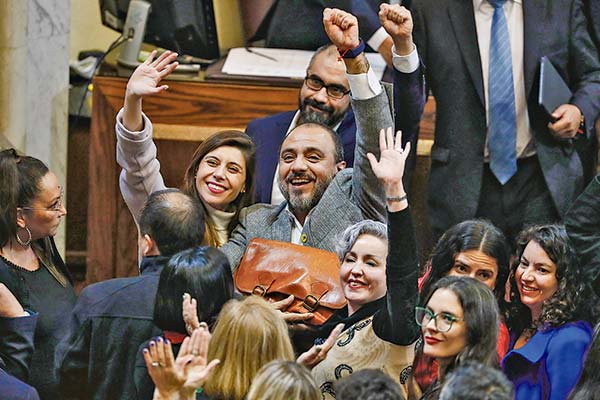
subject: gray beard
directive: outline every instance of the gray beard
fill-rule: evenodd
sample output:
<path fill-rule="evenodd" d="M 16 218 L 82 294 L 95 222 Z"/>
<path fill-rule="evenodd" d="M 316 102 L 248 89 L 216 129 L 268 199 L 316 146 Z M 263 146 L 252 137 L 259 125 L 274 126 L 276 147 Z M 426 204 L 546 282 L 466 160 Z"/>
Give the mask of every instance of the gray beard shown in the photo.
<path fill-rule="evenodd" d="M 290 194 L 285 183 L 280 180 L 278 182 L 279 187 L 284 197 L 287 201 L 291 212 L 307 213 L 315 207 L 319 202 L 330 183 L 333 178 L 333 175 L 325 182 L 315 182 L 315 189 L 312 196 L 303 198 Z"/>
<path fill-rule="evenodd" d="M 345 112 L 339 114 L 334 112 L 321 111 L 321 112 L 310 109 L 301 103 L 300 108 L 300 113 L 298 121 L 298 125 L 306 123 L 316 123 L 328 126 L 332 128 L 340 122 L 344 118 Z"/>

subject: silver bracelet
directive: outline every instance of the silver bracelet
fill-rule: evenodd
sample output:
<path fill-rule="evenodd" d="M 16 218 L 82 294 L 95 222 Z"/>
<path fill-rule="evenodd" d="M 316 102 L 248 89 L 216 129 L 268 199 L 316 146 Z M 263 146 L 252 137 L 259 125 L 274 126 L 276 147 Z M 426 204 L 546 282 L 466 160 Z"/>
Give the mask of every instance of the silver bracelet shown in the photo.
<path fill-rule="evenodd" d="M 406 194 L 402 196 L 390 197 L 386 197 L 386 201 L 389 202 L 401 202 L 407 199 L 407 195 Z"/>

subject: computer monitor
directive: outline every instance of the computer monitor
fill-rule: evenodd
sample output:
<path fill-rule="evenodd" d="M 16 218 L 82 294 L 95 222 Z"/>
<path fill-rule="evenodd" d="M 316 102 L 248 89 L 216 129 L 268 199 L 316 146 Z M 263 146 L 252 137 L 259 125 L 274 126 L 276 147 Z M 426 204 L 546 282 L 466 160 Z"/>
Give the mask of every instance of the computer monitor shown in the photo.
<path fill-rule="evenodd" d="M 99 0 L 102 21 L 104 25 L 120 32 L 124 32 L 124 36 L 130 40 L 124 44 L 118 60 L 121 64 L 133 67 L 137 66 L 137 58 L 142 41 L 167 49 L 175 51 L 182 55 L 192 56 L 200 62 L 210 62 L 219 58 L 219 51 L 214 14 L 213 0 Z"/>

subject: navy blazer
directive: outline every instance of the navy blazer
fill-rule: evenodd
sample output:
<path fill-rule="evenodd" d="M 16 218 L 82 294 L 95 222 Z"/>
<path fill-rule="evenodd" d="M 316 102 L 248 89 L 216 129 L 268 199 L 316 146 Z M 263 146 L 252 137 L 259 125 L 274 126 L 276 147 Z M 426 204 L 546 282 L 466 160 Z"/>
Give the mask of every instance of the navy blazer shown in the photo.
<path fill-rule="evenodd" d="M 256 148 L 256 184 L 255 199 L 257 203 L 270 203 L 273 186 L 273 179 L 279 159 L 279 151 L 296 111 L 290 111 L 288 112 L 280 113 L 251 121 L 246 128 L 246 133 L 251 137 L 255 144 Z M 349 108 L 337 131 L 341 139 L 344 151 L 344 158 L 348 167 L 353 167 L 354 161 L 354 152 L 356 140 L 356 124 L 353 111 Z"/>
<path fill-rule="evenodd" d="M 0 369 L 0 391 L 3 400 L 39 400 L 39 396 L 36 390 L 32 387 L 12 376 Z"/>
<path fill-rule="evenodd" d="M 72 313 L 69 334 L 63 338 L 56 350 L 56 369 L 60 379 L 60 389 L 63 400 L 80 399 L 110 400 L 135 398 L 135 388 L 133 380 L 133 371 L 137 349 L 140 343 L 161 332 L 153 323 L 154 303 L 161 270 L 168 260 L 165 256 L 143 257 L 141 264 L 141 275 L 136 277 L 111 279 L 88 286 L 83 290 Z"/>

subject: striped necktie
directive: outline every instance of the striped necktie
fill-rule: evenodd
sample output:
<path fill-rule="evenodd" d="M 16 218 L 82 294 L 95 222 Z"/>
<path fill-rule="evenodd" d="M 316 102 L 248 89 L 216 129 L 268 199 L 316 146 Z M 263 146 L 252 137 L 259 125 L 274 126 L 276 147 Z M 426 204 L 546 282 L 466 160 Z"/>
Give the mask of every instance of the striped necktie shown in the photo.
<path fill-rule="evenodd" d="M 517 171 L 516 156 L 516 118 L 511 49 L 508 28 L 505 14 L 502 5 L 508 0 L 487 0 L 494 7 L 494 11 L 491 30 L 488 91 L 489 107 L 488 136 L 488 147 L 490 159 L 490 169 L 503 186 Z"/>

